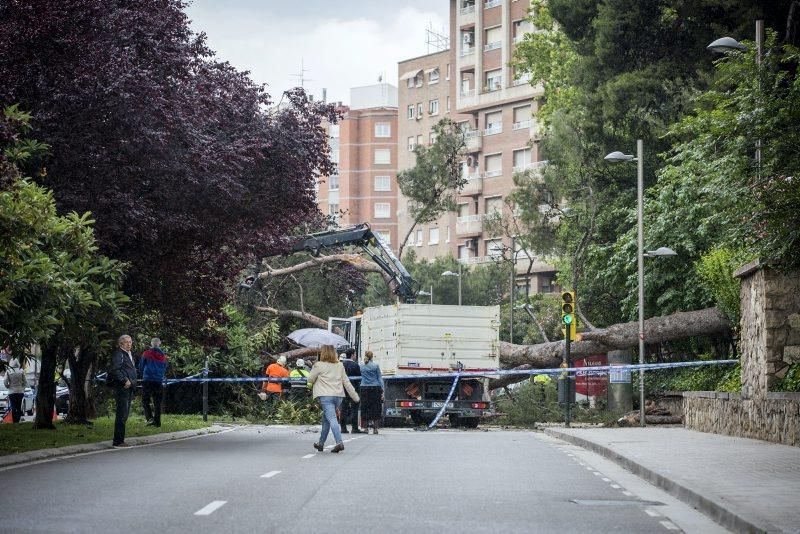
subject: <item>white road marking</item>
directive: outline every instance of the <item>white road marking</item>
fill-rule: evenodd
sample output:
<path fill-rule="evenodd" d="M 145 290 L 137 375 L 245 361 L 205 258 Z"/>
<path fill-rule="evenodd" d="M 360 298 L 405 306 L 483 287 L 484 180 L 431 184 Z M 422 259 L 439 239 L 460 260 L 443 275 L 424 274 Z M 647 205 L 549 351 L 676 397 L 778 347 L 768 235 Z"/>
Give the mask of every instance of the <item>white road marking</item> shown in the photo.
<path fill-rule="evenodd" d="M 590 466 L 585 466 L 587 470 L 592 471 L 594 470 L 594 468 Z"/>
<path fill-rule="evenodd" d="M 652 509 L 648 508 L 646 508 L 645 511 L 649 516 L 654 517 L 660 517 L 661 514 L 658 512 Z"/>
<path fill-rule="evenodd" d="M 312 458 L 316 455 L 312 453 L 313 454 L 308 454 L 302 457 L 304 459 Z"/>
<path fill-rule="evenodd" d="M 273 477 L 278 474 L 282 472 L 280 471 L 271 471 L 261 476 L 261 478 L 269 478 Z"/>
<path fill-rule="evenodd" d="M 679 529 L 676 525 L 669 521 L 660 521 L 660 522 L 663 526 L 669 530 L 679 530 Z"/>
<path fill-rule="evenodd" d="M 623 494 L 630 497 L 632 497 L 635 495 L 631 492 L 627 491 L 622 491 Z"/>
<path fill-rule="evenodd" d="M 605 477 L 602 478 L 603 481 L 609 483 L 607 482 L 611 482 L 611 480 L 609 478 Z"/>
<path fill-rule="evenodd" d="M 617 484 L 611 484 L 610 486 L 615 489 L 621 489 L 621 486 Z"/>
<path fill-rule="evenodd" d="M 194 515 L 201 516 L 206 516 L 211 514 L 218 509 L 224 505 L 228 501 L 212 501 L 208 505 L 194 513 Z"/>

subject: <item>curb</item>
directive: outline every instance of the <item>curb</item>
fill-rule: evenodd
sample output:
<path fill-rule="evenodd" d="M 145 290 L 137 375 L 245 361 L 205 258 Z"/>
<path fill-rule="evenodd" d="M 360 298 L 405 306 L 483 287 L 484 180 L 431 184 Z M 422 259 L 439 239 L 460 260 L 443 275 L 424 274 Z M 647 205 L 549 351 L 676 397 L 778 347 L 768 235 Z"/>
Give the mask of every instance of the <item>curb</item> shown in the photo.
<path fill-rule="evenodd" d="M 46 449 L 42 449 L 3 456 L 0 456 L 0 469 L 45 460 L 53 459 L 72 455 L 114 449 L 110 440 L 109 440 L 105 441 Z M 229 427 L 213 425 L 205 428 L 168 433 L 156 434 L 146 436 L 132 437 L 126 440 L 130 445 L 147 445 L 176 440 L 208 434 L 214 434 L 222 431 Z"/>
<path fill-rule="evenodd" d="M 614 462 L 653 485 L 658 487 L 687 504 L 700 511 L 724 527 L 736 532 L 747 533 L 764 533 L 777 531 L 775 527 L 769 524 L 758 525 L 739 515 L 715 501 L 648 468 L 600 444 L 552 428 L 548 428 L 543 431 L 548 435 L 584 448 L 600 455 Z"/>

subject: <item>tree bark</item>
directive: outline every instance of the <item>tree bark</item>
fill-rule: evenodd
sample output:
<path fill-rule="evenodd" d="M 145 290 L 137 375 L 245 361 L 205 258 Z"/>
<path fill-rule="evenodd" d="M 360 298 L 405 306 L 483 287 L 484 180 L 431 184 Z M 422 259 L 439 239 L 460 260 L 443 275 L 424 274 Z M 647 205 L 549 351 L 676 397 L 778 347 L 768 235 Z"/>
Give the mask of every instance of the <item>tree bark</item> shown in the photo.
<path fill-rule="evenodd" d="M 287 267 L 278 269 L 270 269 L 258 274 L 258 279 L 264 279 L 292 274 L 313 267 L 327 264 L 338 263 L 347 263 L 351 265 L 360 272 L 377 273 L 381 275 L 388 286 L 394 291 L 396 284 L 390 275 L 382 270 L 378 265 L 358 254 L 348 253 L 343 253 L 317 257 L 313 257 L 307 261 Z"/>
<path fill-rule="evenodd" d="M 90 395 L 91 387 L 87 387 L 91 380 L 96 354 L 90 347 L 80 347 L 78 351 L 72 352 L 67 358 L 71 374 L 68 382 L 70 393 L 69 410 L 65 422 L 71 424 L 87 424 L 93 411 Z"/>
<path fill-rule="evenodd" d="M 36 413 L 33 427 L 36 429 L 55 429 L 52 420 L 52 415 L 55 403 L 55 372 L 58 359 L 59 347 L 58 342 L 53 341 L 42 347 L 40 374 L 37 387 L 36 404 Z"/>
<path fill-rule="evenodd" d="M 258 311 L 268 313 L 283 318 L 295 318 L 303 320 L 319 328 L 327 329 L 328 325 L 327 321 L 311 314 L 306 312 L 294 310 L 281 310 L 271 307 L 265 307 L 257 306 L 254 308 Z"/>

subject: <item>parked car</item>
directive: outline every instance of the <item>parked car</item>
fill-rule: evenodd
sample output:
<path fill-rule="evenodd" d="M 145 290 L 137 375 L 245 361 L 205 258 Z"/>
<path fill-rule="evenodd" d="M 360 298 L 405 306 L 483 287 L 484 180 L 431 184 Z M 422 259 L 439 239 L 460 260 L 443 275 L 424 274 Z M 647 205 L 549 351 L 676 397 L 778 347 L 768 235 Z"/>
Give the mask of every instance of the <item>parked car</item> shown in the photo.
<path fill-rule="evenodd" d="M 29 386 L 25 391 L 22 404 L 23 412 L 28 415 L 32 415 L 35 403 L 34 395 L 32 390 Z M 0 377 L 0 413 L 5 413 L 6 410 L 10 410 L 10 403 L 8 397 L 9 392 L 7 388 Z"/>
<path fill-rule="evenodd" d="M 55 409 L 58 414 L 67 414 L 69 409 L 69 389 L 67 384 L 63 378 L 57 382 L 56 390 Z"/>

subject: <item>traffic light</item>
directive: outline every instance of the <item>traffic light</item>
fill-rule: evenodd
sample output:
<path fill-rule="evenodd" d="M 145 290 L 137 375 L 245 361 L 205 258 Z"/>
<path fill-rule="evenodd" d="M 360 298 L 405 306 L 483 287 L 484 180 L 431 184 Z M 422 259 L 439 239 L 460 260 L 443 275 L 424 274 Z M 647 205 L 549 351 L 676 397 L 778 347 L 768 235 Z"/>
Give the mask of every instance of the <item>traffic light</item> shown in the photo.
<path fill-rule="evenodd" d="M 564 325 L 564 329 L 562 329 L 566 337 L 568 332 L 570 341 L 575 341 L 576 327 L 575 307 L 576 303 L 574 291 L 566 291 L 561 294 L 562 300 L 561 308 L 562 314 L 562 322 Z"/>

